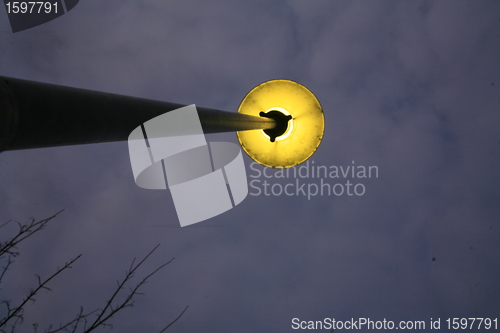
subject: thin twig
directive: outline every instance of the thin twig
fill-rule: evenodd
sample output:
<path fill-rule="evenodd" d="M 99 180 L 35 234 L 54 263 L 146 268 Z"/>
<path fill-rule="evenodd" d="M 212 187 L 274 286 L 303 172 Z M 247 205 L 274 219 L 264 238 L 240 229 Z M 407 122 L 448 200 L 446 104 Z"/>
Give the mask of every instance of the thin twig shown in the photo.
<path fill-rule="evenodd" d="M 179 319 L 180 319 L 187 309 L 188 309 L 189 305 L 180 313 L 180 315 L 164 328 L 158 333 L 163 333 L 165 331 L 171 326 Z"/>

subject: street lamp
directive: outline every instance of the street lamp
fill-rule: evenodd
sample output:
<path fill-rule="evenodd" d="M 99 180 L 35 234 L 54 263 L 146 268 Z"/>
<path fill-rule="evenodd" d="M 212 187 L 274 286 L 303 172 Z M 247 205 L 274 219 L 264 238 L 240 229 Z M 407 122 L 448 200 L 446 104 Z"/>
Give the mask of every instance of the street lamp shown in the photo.
<path fill-rule="evenodd" d="M 130 133 L 139 125 L 157 116 L 184 106 L 179 104 L 61 86 L 0 76 L 0 151 L 14 150 L 127 140 Z M 197 107 L 199 117 L 204 133 L 237 132 L 238 138 L 243 148 L 251 158 L 264 165 L 272 167 L 289 167 L 301 163 L 314 153 L 320 143 L 324 129 L 324 120 L 321 106 L 312 93 L 303 86 L 295 82 L 286 80 L 273 80 L 262 84 L 253 89 L 244 99 L 237 113 Z"/>

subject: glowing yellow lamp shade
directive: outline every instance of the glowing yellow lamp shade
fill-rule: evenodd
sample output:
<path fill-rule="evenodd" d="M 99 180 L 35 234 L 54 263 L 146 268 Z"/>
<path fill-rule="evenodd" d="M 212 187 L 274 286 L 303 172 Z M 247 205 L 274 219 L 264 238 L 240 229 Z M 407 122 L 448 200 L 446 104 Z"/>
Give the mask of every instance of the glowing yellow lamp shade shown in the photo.
<path fill-rule="evenodd" d="M 316 150 L 322 139 L 324 131 L 324 117 L 321 105 L 313 93 L 300 84 L 289 80 L 273 80 L 262 83 L 249 92 L 240 104 L 238 112 L 242 114 L 273 118 L 278 115 L 282 129 L 273 134 L 268 130 L 253 130 L 237 132 L 238 139 L 245 152 L 255 161 L 266 166 L 276 168 L 287 168 L 300 164 L 309 158 Z"/>

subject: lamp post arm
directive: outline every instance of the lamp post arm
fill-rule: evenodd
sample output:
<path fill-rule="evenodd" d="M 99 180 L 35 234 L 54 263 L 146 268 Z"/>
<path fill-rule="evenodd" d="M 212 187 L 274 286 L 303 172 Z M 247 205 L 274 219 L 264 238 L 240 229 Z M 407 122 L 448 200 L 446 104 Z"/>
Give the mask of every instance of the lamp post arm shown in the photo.
<path fill-rule="evenodd" d="M 157 116 L 184 106 L 180 104 L 81 89 L 0 76 L 0 151 L 118 141 L 127 140 L 131 131 L 143 123 Z M 276 120 L 199 107 L 197 108 L 201 124 L 205 133 L 228 132 L 261 129 L 270 129 L 276 127 Z"/>

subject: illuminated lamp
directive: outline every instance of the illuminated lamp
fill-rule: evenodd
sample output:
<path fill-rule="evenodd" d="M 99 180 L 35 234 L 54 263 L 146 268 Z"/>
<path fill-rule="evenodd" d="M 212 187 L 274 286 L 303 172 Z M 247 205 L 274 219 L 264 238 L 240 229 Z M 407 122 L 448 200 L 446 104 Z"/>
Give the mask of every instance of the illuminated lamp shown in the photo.
<path fill-rule="evenodd" d="M 302 85 L 296 82 L 288 80 L 271 80 L 258 85 L 247 94 L 239 106 L 238 113 L 248 115 L 275 119 L 277 126 L 271 129 L 244 131 L 238 131 L 237 136 L 240 143 L 245 152 L 255 161 L 263 165 L 274 168 L 287 168 L 300 164 L 309 158 L 317 149 L 322 139 L 324 131 L 324 116 L 321 105 L 312 92 Z"/>

